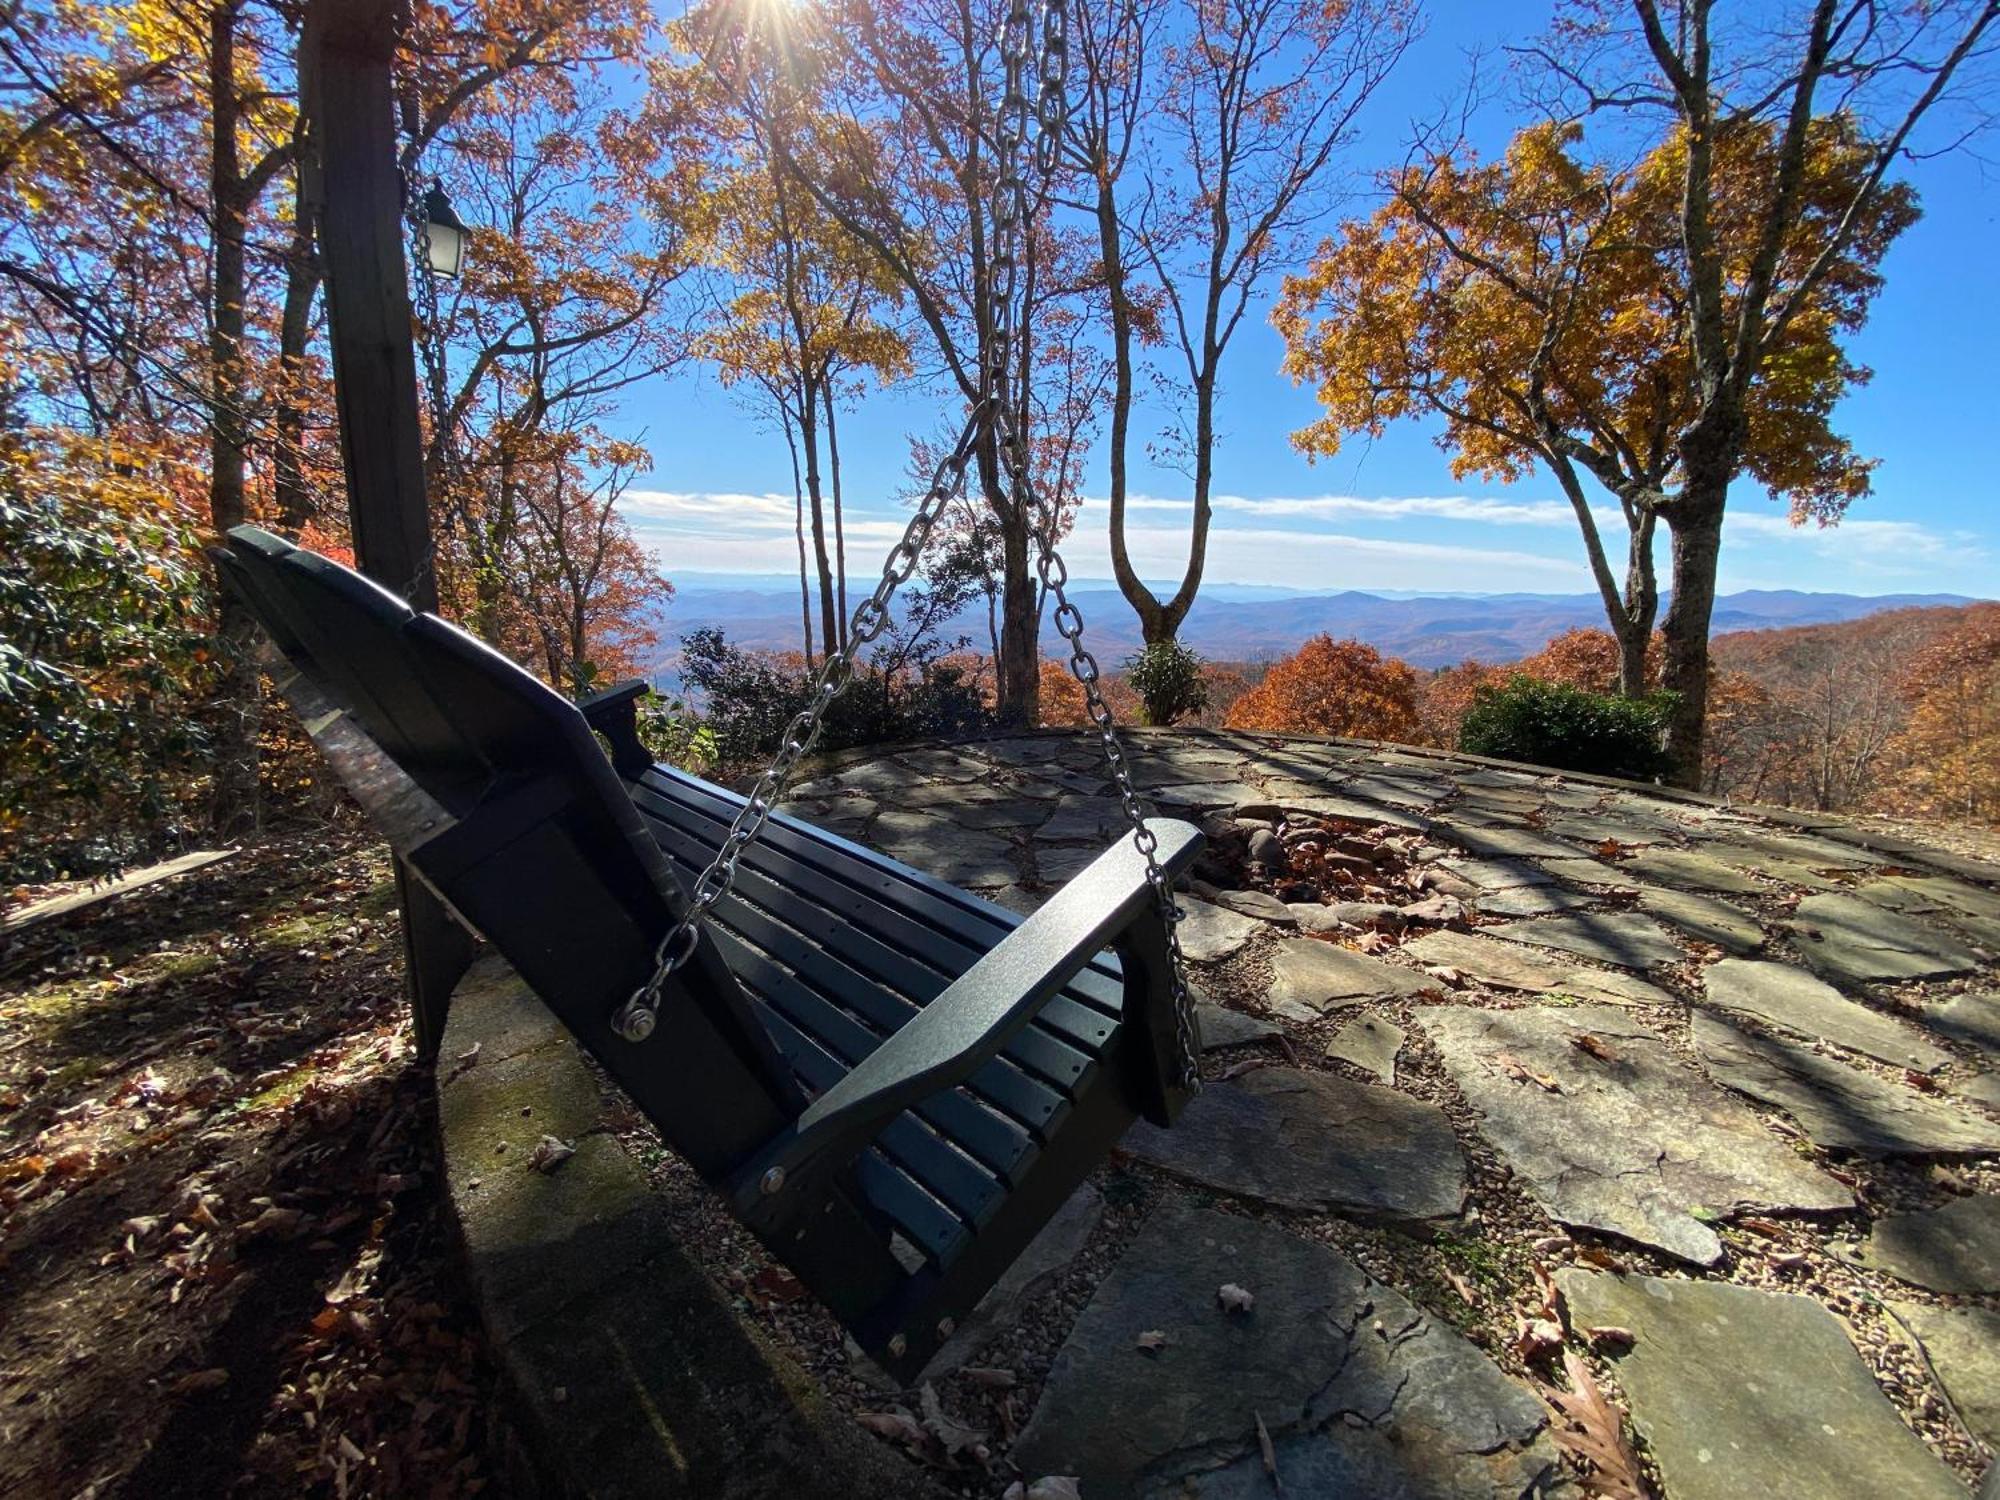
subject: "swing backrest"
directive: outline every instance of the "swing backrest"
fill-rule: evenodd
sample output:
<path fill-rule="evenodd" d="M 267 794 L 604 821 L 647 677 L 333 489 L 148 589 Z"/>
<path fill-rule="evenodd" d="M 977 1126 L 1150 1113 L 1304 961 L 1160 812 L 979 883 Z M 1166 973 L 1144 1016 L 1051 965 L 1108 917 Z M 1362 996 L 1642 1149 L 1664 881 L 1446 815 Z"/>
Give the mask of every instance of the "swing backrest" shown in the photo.
<path fill-rule="evenodd" d="M 643 1047 L 612 1036 L 608 1018 L 651 969 L 653 951 L 687 898 L 579 710 L 506 658 L 438 617 L 412 612 L 403 601 L 351 570 L 254 528 L 238 527 L 217 560 L 313 697 L 316 741 L 366 806 L 380 802 L 385 780 L 416 789 L 426 819 L 377 819 L 400 853 L 466 924 L 493 945 L 622 1082 L 693 1165 L 711 1178 L 724 1175 L 804 1106 L 795 1083 L 713 942 L 706 939 L 666 992 L 671 1020 Z"/>

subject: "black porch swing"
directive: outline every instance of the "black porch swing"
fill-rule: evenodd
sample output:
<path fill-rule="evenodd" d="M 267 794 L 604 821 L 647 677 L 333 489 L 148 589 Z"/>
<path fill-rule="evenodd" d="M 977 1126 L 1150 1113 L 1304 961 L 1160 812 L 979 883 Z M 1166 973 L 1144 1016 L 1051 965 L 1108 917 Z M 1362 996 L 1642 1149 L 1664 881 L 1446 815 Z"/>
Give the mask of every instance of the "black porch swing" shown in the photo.
<path fill-rule="evenodd" d="M 995 422 L 1011 482 L 1035 504 L 1006 392 L 1028 105 L 1022 86 L 1033 25 L 1026 0 L 1015 0 L 1001 39 L 1006 69 L 994 202 L 1001 315 L 983 411 L 976 409 L 854 622 L 848 651 L 829 653 L 813 700 L 747 798 L 651 760 L 636 734 L 637 682 L 573 706 L 498 653 L 341 565 L 249 526 L 232 529 L 217 563 L 278 648 L 274 671 L 305 728 L 393 848 L 467 927 L 486 939 L 603 1065 L 672 1145 L 888 1372 L 910 1380 L 1137 1116 L 1168 1125 L 1198 1086 L 1198 1037 L 1179 952 L 1172 884 L 1202 842 L 1190 824 L 1145 817 L 1096 679 L 1047 516 L 1037 513 L 1041 570 L 1133 830 L 1026 919 L 773 809 L 853 669 L 853 654 L 877 636 L 938 515 L 963 486 L 982 417 Z M 1062 0 L 1043 8 L 1037 154 L 1046 170 L 1061 113 Z"/>

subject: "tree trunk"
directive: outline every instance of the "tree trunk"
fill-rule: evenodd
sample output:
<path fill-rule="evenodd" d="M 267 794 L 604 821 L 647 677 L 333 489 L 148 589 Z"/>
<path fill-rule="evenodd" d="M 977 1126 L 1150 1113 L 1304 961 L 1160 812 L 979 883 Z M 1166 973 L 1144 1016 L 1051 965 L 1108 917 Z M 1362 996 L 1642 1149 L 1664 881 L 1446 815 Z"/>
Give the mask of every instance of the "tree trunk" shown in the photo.
<path fill-rule="evenodd" d="M 819 444 L 816 387 L 808 381 L 802 388 L 802 398 L 796 413 L 799 423 L 805 466 L 806 491 L 810 508 L 812 542 L 819 585 L 822 642 L 828 653 L 837 648 L 840 637 L 836 616 L 836 595 L 827 542 L 826 519 L 819 462 Z"/>
<path fill-rule="evenodd" d="M 803 653 L 808 666 L 812 665 L 814 657 L 814 639 L 811 617 L 810 596 L 804 525 L 804 497 L 797 441 L 788 406 L 780 404 L 782 426 L 790 455 L 794 487 L 795 509 L 795 536 L 797 544 L 802 623 Z"/>
<path fill-rule="evenodd" d="M 303 447 L 306 418 L 306 351 L 311 332 L 311 312 L 321 277 L 306 204 L 301 200 L 295 212 L 293 232 L 286 253 L 286 288 L 280 326 L 279 385 L 274 415 L 277 443 L 273 473 L 273 499 L 278 525 L 295 536 L 313 518 L 317 505 L 305 476 Z M 298 173 L 302 186 L 306 174 L 302 167 Z"/>
<path fill-rule="evenodd" d="M 214 223 L 211 277 L 211 450 L 210 521 L 218 533 L 247 520 L 245 485 L 247 432 L 244 417 L 245 245 L 246 191 L 237 152 L 239 104 L 234 73 L 234 26 L 238 13 L 237 0 L 227 0 L 214 8 L 210 22 L 209 94 L 213 130 L 210 189 Z M 228 670 L 222 687 L 217 741 L 213 816 L 217 834 L 228 839 L 254 831 L 259 820 L 258 732 L 260 715 L 260 676 L 253 651 L 255 639 L 252 617 L 230 590 L 216 589 L 219 634 Z"/>
<path fill-rule="evenodd" d="M 1668 517 L 1671 539 L 1671 602 L 1662 623 L 1664 642 L 1663 685 L 1676 696 L 1669 718 L 1667 746 L 1670 784 L 1697 790 L 1701 784 L 1709 674 L 1709 636 L 1728 477 L 1727 468 L 1702 474 L 1690 468 L 1688 480 Z"/>
<path fill-rule="evenodd" d="M 1106 168 L 1100 165 L 1097 175 L 1099 186 L 1096 208 L 1102 268 L 1110 311 L 1113 365 L 1113 388 L 1109 430 L 1108 520 L 1111 561 L 1118 588 L 1139 617 L 1144 640 L 1155 640 L 1162 618 L 1161 604 L 1144 582 L 1131 561 L 1126 535 L 1129 427 L 1134 391 L 1134 375 L 1131 348 L 1133 331 L 1122 256 L 1122 229 L 1117 214 L 1113 183 Z"/>
<path fill-rule="evenodd" d="M 1024 514 L 1001 518 L 1004 557 L 1000 654 L 998 666 L 998 716 L 1005 724 L 1033 728 L 1038 721 L 1039 675 L 1037 584 L 1029 563 L 1028 525 Z"/>
<path fill-rule="evenodd" d="M 1657 577 L 1653 559 L 1653 545 L 1657 522 L 1657 514 L 1649 509 L 1641 512 L 1638 523 L 1629 533 L 1628 564 L 1621 609 L 1613 624 L 1620 655 L 1619 693 L 1626 697 L 1641 697 L 1648 691 L 1646 657 L 1658 609 Z"/>
<path fill-rule="evenodd" d="M 848 644 L 849 612 L 845 558 L 844 525 L 841 467 L 837 438 L 837 423 L 832 381 L 822 384 L 828 451 L 828 463 L 831 485 L 838 608 L 839 644 L 844 651 Z"/>

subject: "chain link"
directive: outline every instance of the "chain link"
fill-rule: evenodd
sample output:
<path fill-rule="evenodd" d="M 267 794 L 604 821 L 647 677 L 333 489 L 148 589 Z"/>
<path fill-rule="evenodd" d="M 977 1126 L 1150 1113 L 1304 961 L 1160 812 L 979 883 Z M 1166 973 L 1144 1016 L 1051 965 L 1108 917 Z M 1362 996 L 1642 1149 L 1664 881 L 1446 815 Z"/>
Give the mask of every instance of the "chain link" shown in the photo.
<path fill-rule="evenodd" d="M 1038 549 L 1037 571 L 1048 597 L 1056 601 L 1052 621 L 1070 648 L 1070 671 L 1081 685 L 1134 845 L 1145 859 L 1147 880 L 1166 932 L 1179 1085 L 1192 1094 L 1200 1091 L 1198 1035 L 1178 929 L 1182 916 L 1169 876 L 1157 858 L 1158 838 L 1146 824 L 1147 808 L 1139 794 L 1103 688 L 1101 667 L 1083 641 L 1084 618 L 1067 593 L 1068 571 L 1055 546 L 1059 507 L 1045 502 L 1034 483 L 1027 448 L 1027 412 L 1015 406 L 1009 388 L 1014 356 L 1017 258 L 1010 246 L 1005 255 L 995 250 L 994 268 L 1006 278 L 998 300 L 988 390 L 1013 491 L 1029 509 Z M 1014 0 L 1001 38 L 1005 84 L 996 135 L 1001 153 L 992 214 L 996 224 L 1026 222 L 1026 191 L 1019 164 L 1029 110 L 1024 81 L 1028 60 L 1027 0 Z M 1037 64 L 1035 163 L 1044 176 L 1054 168 L 1066 114 L 1063 84 L 1067 47 L 1067 15 L 1063 0 L 1042 0 L 1042 45 Z"/>
<path fill-rule="evenodd" d="M 964 493 L 967 471 L 976 452 L 980 413 L 973 412 L 952 449 L 938 465 L 900 541 L 892 548 L 872 595 L 852 611 L 846 647 L 828 653 L 819 670 L 808 705 L 794 716 L 782 735 L 780 749 L 762 773 L 732 823 L 712 860 L 696 879 L 687 907 L 656 946 L 651 976 L 620 1007 L 611 1020 L 614 1031 L 629 1041 L 643 1041 L 654 1028 L 665 982 L 696 950 L 701 922 L 734 884 L 740 855 L 761 833 L 799 762 L 810 753 L 822 734 L 826 713 L 852 680 L 857 653 L 881 635 L 891 622 L 890 605 L 895 593 L 914 574 L 925 542 L 951 503 Z"/>
<path fill-rule="evenodd" d="M 697 879 L 688 906 L 655 949 L 653 972 L 612 1017 L 613 1030 L 630 1041 L 642 1041 L 654 1030 L 664 984 L 696 949 L 701 921 L 732 887 L 740 854 L 761 832 L 793 771 L 821 736 L 826 711 L 852 679 L 855 654 L 887 628 L 891 598 L 915 571 L 924 543 L 944 510 L 962 494 L 984 420 L 991 420 L 1008 481 L 1032 520 L 1040 582 L 1056 606 L 1052 621 L 1070 647 L 1070 670 L 1081 685 L 1135 846 L 1146 861 L 1146 879 L 1166 930 L 1176 1041 L 1177 1082 L 1190 1093 L 1201 1089 L 1194 1008 L 1178 931 L 1182 915 L 1168 877 L 1102 687 L 1100 666 L 1083 642 L 1084 616 L 1067 595 L 1068 571 L 1056 548 L 1057 507 L 1045 503 L 1032 481 L 1026 446 L 1026 413 L 1012 405 L 1011 378 L 1016 352 L 1022 248 L 1029 225 L 1022 161 L 1031 114 L 1035 125 L 1034 161 L 1044 181 L 1055 168 L 1067 119 L 1066 74 L 1069 20 L 1064 0 L 1042 0 L 1039 50 L 1035 57 L 1036 96 L 1031 109 L 1025 84 L 1036 23 L 1028 0 L 1011 0 L 999 34 L 1005 84 L 995 123 L 996 168 L 988 208 L 994 231 L 989 259 L 991 321 L 981 403 L 972 412 L 954 449 L 938 467 L 899 544 L 891 551 L 873 595 L 853 612 L 847 648 L 827 655 L 808 705 L 789 724 L 778 751 L 733 821 L 714 859 Z"/>

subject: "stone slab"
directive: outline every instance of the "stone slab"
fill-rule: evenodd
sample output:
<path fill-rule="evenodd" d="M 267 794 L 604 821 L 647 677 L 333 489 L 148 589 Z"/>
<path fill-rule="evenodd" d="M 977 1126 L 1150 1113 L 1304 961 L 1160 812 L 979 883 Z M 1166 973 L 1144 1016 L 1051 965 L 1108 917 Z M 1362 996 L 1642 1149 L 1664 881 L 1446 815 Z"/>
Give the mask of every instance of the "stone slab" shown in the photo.
<path fill-rule="evenodd" d="M 1818 1054 L 1802 1045 L 1752 1034 L 1713 1015 L 1697 1013 L 1693 1021 L 1693 1042 L 1710 1074 L 1721 1084 L 1790 1113 L 1818 1145 L 1876 1156 L 1907 1155 L 1964 1155 L 2000 1151 L 2000 1126 L 1979 1119 L 1947 1101 L 1921 1095 L 1909 1087 Z"/>
<path fill-rule="evenodd" d="M 892 807 L 878 814 L 871 828 L 870 841 L 888 855 L 950 884 L 972 887 L 1010 884 L 1021 877 L 1010 842 L 995 833 L 968 830 L 947 817 Z"/>
<path fill-rule="evenodd" d="M 1204 1052 L 1255 1043 L 1282 1035 L 1281 1028 L 1267 1020 L 1210 1003 L 1198 1003 L 1196 1013 Z"/>
<path fill-rule="evenodd" d="M 1879 1220 L 1857 1249 L 1843 1253 L 1843 1258 L 1935 1292 L 1954 1294 L 2000 1294 L 2000 1196 L 1982 1194 L 1958 1199 L 1938 1208 L 1889 1215 Z"/>
<path fill-rule="evenodd" d="M 1751 1205 L 1825 1211 L 1851 1207 L 1848 1190 L 1786 1149 L 1753 1115 L 1689 1068 L 1639 1019 L 1607 1005 L 1509 1010 L 1433 1007 L 1418 1011 L 1418 1022 L 1436 1043 L 1447 1070 L 1483 1121 L 1483 1132 L 1555 1220 L 1616 1234 L 1696 1264 L 1711 1265 L 1722 1255 L 1720 1238 L 1692 1210 L 1720 1213 Z M 1553 1093 L 1535 1079 L 1554 1082 Z"/>
<path fill-rule="evenodd" d="M 1630 912 L 1593 913 L 1583 912 L 1538 919 L 1518 920 L 1489 929 L 1493 936 L 1518 943 L 1556 949 L 1623 968 L 1642 969 L 1665 967 L 1684 961 L 1687 956 L 1665 929 L 1649 918 Z"/>
<path fill-rule="evenodd" d="M 2000 1113 L 2000 1073 L 1989 1072 L 1980 1074 L 1948 1086 L 1954 1095 L 1971 1100 Z"/>
<path fill-rule="evenodd" d="M 1726 959 L 1708 967 L 1702 975 L 1708 1006 L 1757 1019 L 1898 1066 L 1933 1072 L 1950 1060 L 1948 1053 L 1930 1044 L 1917 1030 L 1849 999 L 1824 982 L 1800 970 L 1781 963 Z"/>
<path fill-rule="evenodd" d="M 1694 938 L 1741 956 L 1763 947 L 1767 937 L 1757 919 L 1739 907 L 1709 895 L 1664 887 L 1652 887 L 1641 890 L 1640 909 L 1674 926 Z"/>
<path fill-rule="evenodd" d="M 1183 896 L 1178 903 L 1184 915 L 1177 932 L 1186 958 L 1197 961 L 1217 961 L 1231 956 L 1264 927 L 1258 920 L 1213 904 Z"/>
<path fill-rule="evenodd" d="M 1271 955 L 1274 979 L 1270 994 L 1271 1006 L 1317 1012 L 1364 1003 L 1375 999 L 1406 997 L 1438 990 L 1438 981 L 1413 969 L 1401 968 L 1317 938 L 1294 938 L 1280 942 Z"/>
<path fill-rule="evenodd" d="M 1258 1423 L 1268 1431 L 1282 1494 L 1297 1497 L 1367 1496 L 1374 1500 L 1516 1500 L 1560 1487 L 1560 1470 L 1538 1402 L 1468 1342 L 1333 1251 L 1270 1225 L 1171 1203 L 1156 1211 L 1093 1298 L 1055 1359 L 1043 1396 L 1012 1454 L 1023 1473 L 1079 1475 L 1084 1496 L 1266 1498 L 1275 1492 L 1259 1450 Z M 1215 1293 L 1226 1282 L 1249 1289 L 1257 1300 L 1247 1313 L 1225 1312 Z M 1141 1350 L 1139 1337 L 1155 1331 L 1166 1338 L 1157 1351 Z"/>
<path fill-rule="evenodd" d="M 1486 986 L 1621 1005 L 1677 1004 L 1673 994 L 1633 975 L 1584 967 L 1538 956 L 1522 945 L 1505 943 L 1478 933 L 1440 931 L 1406 943 L 1403 950 L 1423 963 L 1454 967 Z"/>
<path fill-rule="evenodd" d="M 1562 842 L 1524 826 L 1476 823 L 1460 819 L 1433 821 L 1432 833 L 1456 843 L 1473 855 L 1481 857 L 1519 857 L 1540 856 L 1558 858 L 1573 857 L 1579 852 L 1575 845 Z"/>
<path fill-rule="evenodd" d="M 1574 858 L 1561 860 L 1542 860 L 1541 867 L 1550 877 L 1600 891 L 1637 891 L 1641 886 L 1636 877 L 1625 874 L 1614 864 L 1591 859 Z"/>
<path fill-rule="evenodd" d="M 1471 859 L 1454 856 L 1439 860 L 1439 865 L 1482 891 L 1497 891 L 1524 887 L 1552 884 L 1553 878 L 1545 869 L 1530 861 L 1519 859 Z"/>
<path fill-rule="evenodd" d="M 1798 903 L 1793 938 L 1809 963 L 1838 980 L 1861 983 L 1940 977 L 1972 970 L 1979 959 L 1962 941 L 1915 917 L 1885 909 L 1854 895 L 1814 895 Z"/>
<path fill-rule="evenodd" d="M 1383 1017 L 1364 1016 L 1348 1024 L 1325 1045 L 1325 1054 L 1328 1058 L 1340 1060 L 1373 1074 L 1389 1085 L 1394 1085 L 1396 1058 L 1406 1038 L 1406 1033 Z"/>
<path fill-rule="evenodd" d="M 1939 1378 L 1969 1429 L 1990 1448 L 2000 1447 L 2000 1311 L 1976 1307 L 1945 1309 L 1921 1303 L 1891 1303 L 1923 1346 Z"/>
<path fill-rule="evenodd" d="M 1699 891 L 1741 894 L 1755 894 L 1765 889 L 1759 882 L 1741 870 L 1712 855 L 1694 850 L 1651 848 L 1617 864 L 1616 869 L 1634 880 Z"/>
<path fill-rule="evenodd" d="M 1036 829 L 1034 836 L 1038 842 L 1083 842 L 1101 845 L 1118 836 L 1127 826 L 1121 805 L 1108 798 L 1062 797 Z M 1039 804 L 1046 809 L 1049 804 Z"/>
<path fill-rule="evenodd" d="M 2000 993 L 1968 993 L 1954 998 L 1930 1012 L 1926 1023 L 1939 1034 L 2000 1057 Z"/>
<path fill-rule="evenodd" d="M 1475 933 L 1438 930 L 1403 944 L 1403 951 L 1424 964 L 1452 967 L 1485 986 L 1531 992 L 1553 991 L 1571 967 L 1534 954 L 1518 944 L 1508 943 Z"/>
<path fill-rule="evenodd" d="M 1438 1107 L 1397 1092 L 1332 1074 L 1269 1066 L 1208 1087 L 1189 1104 L 1171 1131 L 1140 1122 L 1126 1134 L 1122 1150 L 1178 1177 L 1267 1204 L 1299 1209 L 1352 1211 L 1421 1221 L 1457 1214 L 1465 1195 L 1465 1164 L 1447 1119 Z"/>
<path fill-rule="evenodd" d="M 1578 909 L 1589 906 L 1598 898 L 1591 894 L 1571 891 L 1552 885 L 1535 885 L 1510 888 L 1481 893 L 1474 899 L 1479 912 L 1485 915 L 1499 917 L 1525 917 Z"/>
<path fill-rule="evenodd" d="M 1232 911 L 1281 926 L 1291 927 L 1299 925 L 1299 919 L 1286 904 L 1269 893 L 1253 890 L 1229 890 L 1218 893 L 1214 899 L 1216 904 Z"/>
<path fill-rule="evenodd" d="M 1666 1494 L 1681 1500 L 1964 1500 L 1964 1486 L 1902 1421 L 1830 1312 L 1808 1297 L 1765 1292 L 1729 1284 L 1588 1272 L 1571 1268 L 1555 1276 L 1573 1325 L 1621 1327 L 1636 1335 L 1629 1351 L 1612 1359 L 1635 1424 L 1659 1464 Z"/>

